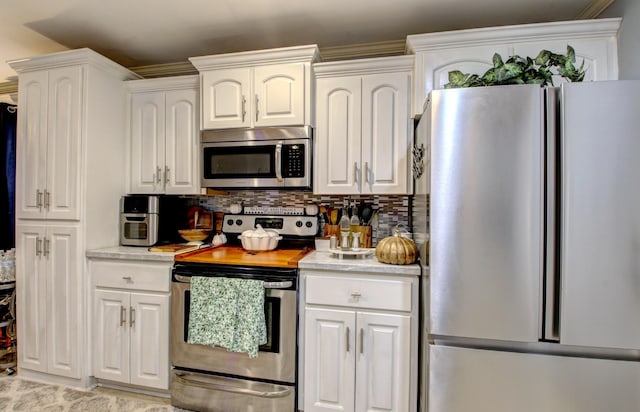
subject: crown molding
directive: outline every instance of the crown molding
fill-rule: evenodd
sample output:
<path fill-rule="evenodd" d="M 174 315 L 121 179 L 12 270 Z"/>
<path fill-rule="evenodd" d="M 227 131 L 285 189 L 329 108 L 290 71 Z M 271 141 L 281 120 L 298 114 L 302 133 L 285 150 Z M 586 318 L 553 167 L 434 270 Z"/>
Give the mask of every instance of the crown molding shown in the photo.
<path fill-rule="evenodd" d="M 151 78 L 171 76 L 177 76 L 198 74 L 197 70 L 188 60 L 183 62 L 179 62 L 160 64 L 129 67 L 129 69 L 143 78 Z"/>
<path fill-rule="evenodd" d="M 319 47 L 315 45 L 309 45 L 288 47 L 221 54 L 205 56 L 190 57 L 189 60 L 199 71 L 241 67 L 250 67 L 268 64 L 297 63 L 313 63 L 319 60 Z"/>
<path fill-rule="evenodd" d="M 16 79 L 15 81 L 11 81 L 5 82 L 0 83 L 0 95 L 9 95 L 18 93 L 18 82 Z"/>
<path fill-rule="evenodd" d="M 406 43 L 405 39 L 394 40 L 368 43 L 341 46 L 325 47 L 320 48 L 321 61 L 325 62 L 328 61 L 341 60 L 371 57 L 379 57 L 401 55 L 405 54 Z"/>
<path fill-rule="evenodd" d="M 88 48 L 81 48 L 38 56 L 8 61 L 9 66 L 19 74 L 29 72 L 41 70 L 85 64 L 88 64 L 120 77 L 123 80 L 138 78 L 136 74 L 124 67 Z"/>
<path fill-rule="evenodd" d="M 616 0 L 592 0 L 591 3 L 586 6 L 574 19 L 592 19 L 596 18 Z"/>

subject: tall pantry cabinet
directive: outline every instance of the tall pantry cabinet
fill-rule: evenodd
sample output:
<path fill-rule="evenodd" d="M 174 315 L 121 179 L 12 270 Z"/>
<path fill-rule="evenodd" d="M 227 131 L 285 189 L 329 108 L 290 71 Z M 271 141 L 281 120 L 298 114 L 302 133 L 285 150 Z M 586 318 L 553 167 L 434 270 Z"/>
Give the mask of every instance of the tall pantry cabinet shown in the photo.
<path fill-rule="evenodd" d="M 16 187 L 16 271 L 18 350 L 18 367 L 22 376 L 78 387 L 89 387 L 88 342 L 86 307 L 89 287 L 86 277 L 85 250 L 118 244 L 118 199 L 125 192 L 126 92 L 122 82 L 139 76 L 89 49 L 79 49 L 8 62 L 19 76 Z"/>

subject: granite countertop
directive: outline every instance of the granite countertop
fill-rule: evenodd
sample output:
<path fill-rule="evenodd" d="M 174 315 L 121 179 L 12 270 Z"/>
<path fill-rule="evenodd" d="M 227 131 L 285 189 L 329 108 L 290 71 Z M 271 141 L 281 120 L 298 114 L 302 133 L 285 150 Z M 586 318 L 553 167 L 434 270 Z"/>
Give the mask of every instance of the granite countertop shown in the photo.
<path fill-rule="evenodd" d="M 298 262 L 299 269 L 314 269 L 338 271 L 349 272 L 361 272 L 385 274 L 391 275 L 395 274 L 400 275 L 412 275 L 419 276 L 421 273 L 421 269 L 418 263 L 407 265 L 396 265 L 381 263 L 378 261 L 374 254 L 366 257 L 356 256 L 345 256 L 341 258 L 330 252 L 325 252 L 315 251 L 310 253 Z"/>
<path fill-rule="evenodd" d="M 155 261 L 173 262 L 176 252 L 150 252 L 147 247 L 125 246 L 115 246 L 111 247 L 88 250 L 86 252 L 86 257 L 91 258 L 115 259 L 128 260 Z"/>

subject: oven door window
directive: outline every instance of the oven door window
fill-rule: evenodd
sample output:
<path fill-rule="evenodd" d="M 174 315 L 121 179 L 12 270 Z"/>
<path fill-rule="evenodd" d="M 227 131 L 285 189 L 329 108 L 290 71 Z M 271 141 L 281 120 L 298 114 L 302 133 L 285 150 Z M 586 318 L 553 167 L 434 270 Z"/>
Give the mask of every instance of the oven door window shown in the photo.
<path fill-rule="evenodd" d="M 277 297 L 265 296 L 265 303 L 264 307 L 267 336 L 267 343 L 259 346 L 259 351 L 266 352 L 279 353 L 280 347 L 281 323 L 281 299 Z M 184 322 L 183 341 L 187 343 L 188 337 L 189 313 L 190 303 L 190 290 L 185 290 L 184 309 L 184 318 L 185 316 Z"/>
<path fill-rule="evenodd" d="M 244 146 L 222 147 L 205 147 L 203 152 L 204 172 L 204 179 L 210 179 L 251 178 L 273 178 L 276 176 L 275 157 L 275 145 L 266 145 L 264 146 Z"/>
<path fill-rule="evenodd" d="M 147 239 L 148 227 L 148 223 L 144 222 L 125 222 L 123 230 L 124 230 L 124 238 L 132 240 L 142 240 Z"/>

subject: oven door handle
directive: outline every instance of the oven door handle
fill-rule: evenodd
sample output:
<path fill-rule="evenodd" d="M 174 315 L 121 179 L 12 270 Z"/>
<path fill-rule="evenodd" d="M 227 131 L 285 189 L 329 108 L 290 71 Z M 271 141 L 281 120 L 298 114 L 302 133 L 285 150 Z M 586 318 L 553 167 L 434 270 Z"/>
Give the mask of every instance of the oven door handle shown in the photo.
<path fill-rule="evenodd" d="M 246 388 L 242 388 L 210 382 L 204 382 L 200 380 L 185 379 L 188 374 L 184 373 L 175 373 L 176 379 L 179 383 L 186 385 L 199 387 L 205 389 L 212 389 L 227 392 L 236 393 L 264 398 L 279 398 L 289 396 L 291 389 L 283 386 L 274 385 L 274 387 L 279 388 L 279 390 L 271 391 L 258 391 Z"/>
<path fill-rule="evenodd" d="M 263 282 L 264 289 L 287 289 L 293 286 L 293 281 L 282 281 L 278 282 Z M 182 275 L 174 275 L 175 280 L 181 283 L 190 283 L 191 277 Z"/>
<path fill-rule="evenodd" d="M 293 285 L 292 281 L 283 281 L 279 282 L 263 282 L 264 288 L 267 289 L 287 289 L 291 287 Z"/>

